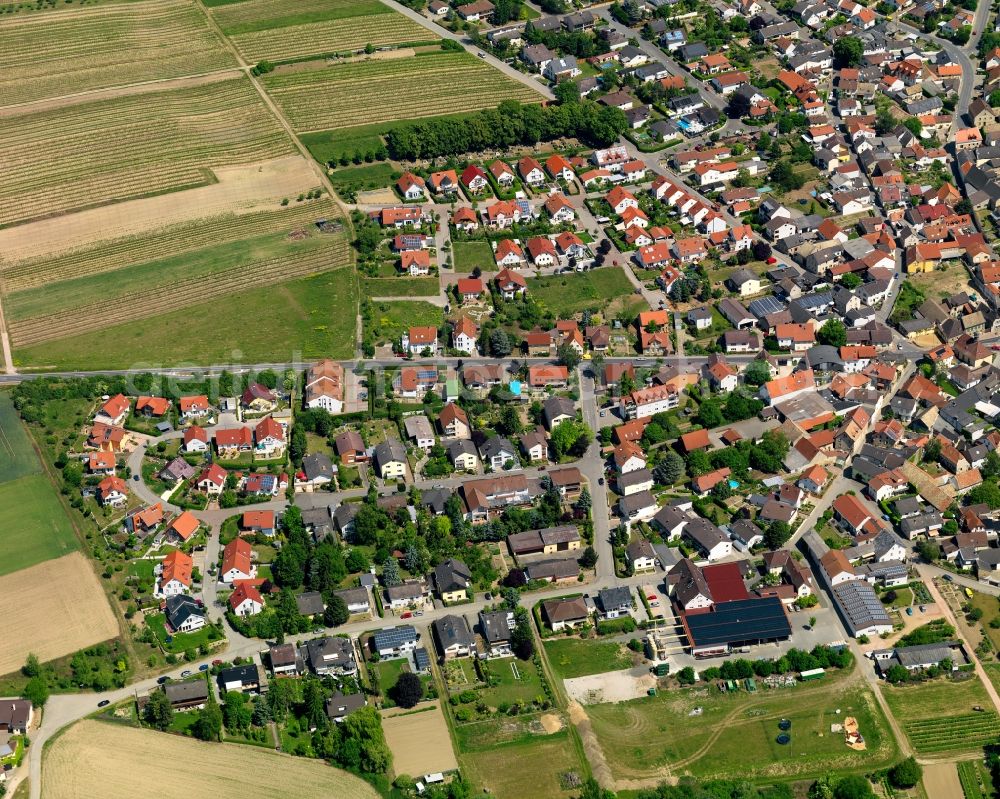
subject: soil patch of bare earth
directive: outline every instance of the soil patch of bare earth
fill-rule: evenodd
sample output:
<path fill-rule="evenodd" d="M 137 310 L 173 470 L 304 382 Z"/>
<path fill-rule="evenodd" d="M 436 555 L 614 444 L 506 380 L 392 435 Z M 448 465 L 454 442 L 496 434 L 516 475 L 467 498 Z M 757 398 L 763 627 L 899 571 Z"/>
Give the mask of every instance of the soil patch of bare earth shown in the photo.
<path fill-rule="evenodd" d="M 8 610 L 0 614 L 0 674 L 12 673 L 23 665 L 28 654 L 33 653 L 43 662 L 64 656 L 96 643 L 114 638 L 119 634 L 118 624 L 98 579 L 90 565 L 81 553 L 74 553 L 0 577 L 0 596 L 8 600 Z"/>
<path fill-rule="evenodd" d="M 393 768 L 396 774 L 422 775 L 453 770 L 458 768 L 447 725 L 439 705 L 434 702 L 432 709 L 424 710 L 422 706 L 414 711 L 395 709 L 382 712 L 382 721 L 384 733 L 393 755 Z"/>
<path fill-rule="evenodd" d="M 594 778 L 602 787 L 611 788 L 616 784 L 603 750 L 592 728 L 590 720 L 582 706 L 576 701 L 571 698 L 568 708 L 571 723 L 575 726 L 583 747 L 586 760 L 590 766 Z"/>
<path fill-rule="evenodd" d="M 275 209 L 282 199 L 295 197 L 319 184 L 319 179 L 310 164 L 300 155 L 291 155 L 263 162 L 240 166 L 213 169 L 217 183 L 184 191 L 122 202 L 0 230 L 0 260 L 14 262 L 53 255 L 94 245 L 98 242 L 133 236 L 192 220 L 232 213 L 242 214 Z"/>
<path fill-rule="evenodd" d="M 956 764 L 952 762 L 944 762 L 923 765 L 923 784 L 928 797 L 960 797 L 964 795 L 958 775 Z"/>
<path fill-rule="evenodd" d="M 630 669 L 579 677 L 564 680 L 565 689 L 570 696 L 582 704 L 594 704 L 625 701 L 646 696 L 649 689 L 657 687 L 656 678 L 647 672 L 636 674 Z"/>
<path fill-rule="evenodd" d="M 161 799 L 215 799 L 226 796 L 238 796 L 246 799 L 324 799 L 331 797 L 349 797 L 353 799 L 377 799 L 378 793 L 359 778 L 316 761 L 276 753 L 264 748 L 243 745 L 205 743 L 184 737 L 91 720 L 76 724 L 55 740 L 44 756 L 42 772 L 42 799 L 128 799 L 155 794 Z"/>

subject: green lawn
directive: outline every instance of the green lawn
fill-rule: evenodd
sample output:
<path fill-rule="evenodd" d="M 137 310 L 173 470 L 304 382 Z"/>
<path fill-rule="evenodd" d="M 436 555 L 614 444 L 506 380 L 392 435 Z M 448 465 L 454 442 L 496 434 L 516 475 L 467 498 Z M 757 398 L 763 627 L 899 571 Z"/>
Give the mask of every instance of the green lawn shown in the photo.
<path fill-rule="evenodd" d="M 1000 718 L 993 709 L 985 689 L 976 676 L 958 682 L 944 677 L 925 683 L 895 687 L 888 685 L 883 693 L 893 714 L 900 723 L 918 755 L 950 751 L 969 751 L 980 748 L 986 743 L 995 741 L 1000 731 Z M 975 706 L 990 709 L 983 712 L 974 711 Z"/>
<path fill-rule="evenodd" d="M 547 640 L 544 644 L 551 668 L 557 677 L 570 678 L 624 669 L 632 666 L 632 660 L 628 651 L 623 645 L 616 642 L 587 640 L 576 638 Z"/>
<path fill-rule="evenodd" d="M 479 691 L 483 700 L 492 707 L 497 707 L 502 703 L 529 703 L 539 696 L 544 696 L 544 692 L 538 672 L 533 662 L 520 660 L 515 658 L 504 658 L 490 661 L 487 664 L 491 676 L 497 680 L 497 684 L 485 688 Z"/>
<path fill-rule="evenodd" d="M 173 713 L 168 731 L 183 735 L 192 729 L 200 716 L 200 711 L 196 710 Z"/>
<path fill-rule="evenodd" d="M 165 614 L 151 614 L 146 617 L 146 624 L 153 630 L 166 652 L 171 653 L 181 653 L 191 649 L 196 649 L 203 644 L 218 640 L 223 636 L 215 627 L 208 625 L 195 632 L 175 634 L 168 643 L 167 638 L 168 634 L 165 627 Z"/>
<path fill-rule="evenodd" d="M 374 335 L 377 341 L 391 342 L 398 341 L 403 330 L 413 326 L 429 326 L 440 327 L 444 318 L 443 309 L 423 301 L 382 302 L 373 304 L 373 330 L 367 331 Z"/>
<path fill-rule="evenodd" d="M 0 483 L 31 475 L 40 473 L 42 469 L 41 464 L 35 452 L 27 431 L 23 425 L 8 392 L 0 392 Z"/>
<path fill-rule="evenodd" d="M 475 267 L 479 267 L 481 271 L 493 271 L 497 268 L 490 244 L 486 241 L 452 241 L 452 259 L 454 270 L 460 273 L 471 273 Z"/>
<path fill-rule="evenodd" d="M 14 358 L 18 365 L 30 364 L 37 368 L 82 369 L 115 369 L 137 364 L 228 363 L 237 357 L 250 362 L 285 362 L 294 355 L 307 360 L 325 357 L 346 359 L 354 355 L 358 282 L 352 269 L 345 268 L 298 280 L 232 294 L 224 298 L 185 308 L 182 313 L 172 313 L 111 326 L 100 332 L 53 341 L 17 350 Z"/>
<path fill-rule="evenodd" d="M 730 778 L 751 779 L 817 776 L 831 771 L 872 770 L 893 763 L 898 751 L 887 723 L 871 693 L 856 676 L 850 679 L 830 679 L 819 685 L 723 694 L 712 688 L 666 690 L 657 695 L 619 703 L 588 706 L 586 710 L 614 775 L 621 777 L 640 777 L 667 772 L 690 773 L 699 779 Z M 846 716 L 856 717 L 867 744 L 867 751 L 859 752 L 847 748 L 842 734 L 832 733 L 831 724 L 841 723 Z M 777 744 L 779 719 L 791 720 L 791 745 Z"/>
<path fill-rule="evenodd" d="M 0 575 L 8 574 L 33 565 L 71 553 L 78 549 L 78 543 L 69 520 L 51 484 L 44 475 L 36 474 L 0 484 L 0 553 Z"/>
<path fill-rule="evenodd" d="M 614 299 L 632 294 L 634 289 L 621 267 L 604 267 L 594 270 L 577 274 L 551 276 L 528 279 L 528 291 L 544 306 L 560 317 L 567 317 L 587 309 L 601 310 Z"/>

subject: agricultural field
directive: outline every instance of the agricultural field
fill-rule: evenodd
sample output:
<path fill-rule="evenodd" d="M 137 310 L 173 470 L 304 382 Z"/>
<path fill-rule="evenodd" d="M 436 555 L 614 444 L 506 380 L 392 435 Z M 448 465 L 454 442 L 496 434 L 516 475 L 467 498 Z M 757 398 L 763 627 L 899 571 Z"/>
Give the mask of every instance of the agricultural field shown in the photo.
<path fill-rule="evenodd" d="M 422 705 L 412 710 L 393 709 L 382 712 L 382 724 L 386 740 L 393 754 L 393 769 L 398 774 L 416 775 L 454 770 L 458 766 L 449 734 L 449 730 L 440 705 L 436 703 Z"/>
<path fill-rule="evenodd" d="M 984 765 L 981 759 L 972 760 L 959 762 L 952 767 L 957 767 L 957 776 L 965 799 L 985 799 L 993 795 L 993 784 L 990 771 Z M 925 768 L 924 783 L 930 797 L 939 795 L 930 792 L 931 787 L 928 783 L 927 772 Z"/>
<path fill-rule="evenodd" d="M 618 703 L 586 706 L 586 711 L 607 764 L 616 779 L 649 779 L 687 772 L 700 779 L 717 778 L 763 779 L 817 774 L 845 770 L 873 770 L 891 763 L 898 751 L 886 721 L 870 691 L 853 675 L 828 676 L 822 683 L 721 695 L 714 686 L 662 691 L 659 695 Z M 832 724 L 841 723 L 847 715 L 856 718 L 867 745 L 867 751 L 853 751 L 846 746 L 843 735 L 831 731 Z M 791 721 L 791 744 L 784 746 L 776 743 L 781 718 Z"/>
<path fill-rule="evenodd" d="M 0 549 L 3 553 L 0 563 L 0 576 L 11 573 L 76 551 L 78 544 L 69 520 L 50 482 L 42 473 L 42 467 L 26 430 L 22 424 L 8 394 L 0 391 Z"/>
<path fill-rule="evenodd" d="M 394 11 L 377 0 L 306 0 L 291 7 L 280 0 L 243 0 L 239 2 L 218 3 L 210 1 L 207 5 L 213 18 L 247 61 L 253 64 L 262 60 L 281 61 L 359 52 L 370 44 L 375 48 L 433 42 L 440 38 L 421 25 Z"/>
<path fill-rule="evenodd" d="M 565 679 L 629 668 L 632 664 L 631 654 L 622 644 L 612 641 L 589 641 L 576 638 L 563 638 L 545 641 L 544 645 L 550 666 L 555 675 Z"/>
<path fill-rule="evenodd" d="M 209 185 L 217 180 L 213 168 L 252 164 L 294 153 L 293 144 L 275 118 L 269 114 L 247 77 L 215 78 L 181 88 L 143 92 L 107 99 L 78 98 L 75 103 L 33 112 L 23 109 L 4 118 L 5 152 L 0 165 L 0 227 L 133 199 Z"/>
<path fill-rule="evenodd" d="M 126 2 L 100 0 L 84 5 L 63 5 L 0 18 L 0 97 L 7 106 L 103 88 L 212 72 L 237 67 L 236 59 L 210 27 L 203 13 L 192 0 L 142 0 Z"/>
<path fill-rule="evenodd" d="M 316 132 L 356 126 L 359 120 L 372 124 L 490 108 L 507 98 L 534 103 L 542 97 L 530 88 L 507 77 L 467 52 L 434 51 L 407 58 L 359 61 L 309 70 L 277 71 L 264 76 L 262 82 L 297 132 Z"/>
<path fill-rule="evenodd" d="M 973 676 L 961 682 L 941 678 L 928 683 L 898 687 L 886 686 L 884 695 L 892 712 L 909 738 L 917 755 L 945 752 L 978 750 L 987 743 L 994 742 L 1000 732 L 1000 718 L 992 708 L 992 704 L 980 680 Z M 984 708 L 982 712 L 973 710 L 976 706 Z"/>
<path fill-rule="evenodd" d="M 23 425 L 8 392 L 0 392 L 0 484 L 20 478 L 41 473 L 42 467 L 33 447 L 29 434 Z"/>
<path fill-rule="evenodd" d="M 325 799 L 330 796 L 348 796 L 359 799 L 375 799 L 380 795 L 360 778 L 317 761 L 280 754 L 260 747 L 231 744 L 206 744 L 189 738 L 92 720 L 87 720 L 74 725 L 55 740 L 45 754 L 42 769 L 42 799 L 81 799 L 98 795 L 108 799 L 128 799 L 145 793 L 152 784 L 164 799 L 214 799 L 219 796 L 237 795 L 252 799 L 269 799 L 275 795 L 275 785 L 281 785 L 281 795 L 312 799 Z M 184 763 L 184 779 L 177 779 L 177 763 Z"/>
<path fill-rule="evenodd" d="M 312 276 L 229 294 L 224 301 L 210 301 L 188 306 L 183 314 L 166 312 L 137 321 L 112 325 L 97 333 L 70 337 L 20 349 L 15 359 L 18 364 L 65 369 L 109 369 L 139 362 L 169 364 L 196 363 L 229 363 L 236 359 L 256 363 L 284 362 L 288 359 L 353 358 L 359 283 L 353 269 L 343 268 Z"/>
<path fill-rule="evenodd" d="M 337 208 L 330 200 L 311 201 L 268 213 L 218 217 L 168 228 L 148 236 L 137 236 L 56 257 L 19 263 L 3 271 L 8 293 L 4 302 L 12 344 L 15 351 L 63 338 L 102 330 L 119 319 L 122 307 L 129 308 L 129 316 L 135 321 L 225 297 L 245 287 L 248 278 L 261 287 L 346 266 L 350 261 L 345 235 L 322 233 L 313 224 L 317 219 L 337 217 Z"/>
<path fill-rule="evenodd" d="M 589 308 L 602 310 L 617 298 L 630 297 L 634 289 L 621 267 L 605 267 L 583 273 L 528 278 L 528 291 L 541 305 L 560 318 L 564 318 Z"/>
<path fill-rule="evenodd" d="M 35 653 L 41 662 L 45 662 L 117 636 L 120 629 L 97 576 L 89 562 L 78 551 L 68 555 L 23 569 L 0 578 L 0 595 L 17 598 L 17 613 L 0 614 L 0 639 L 6 643 L 0 650 L 0 674 L 6 674 L 21 667 L 29 653 Z"/>

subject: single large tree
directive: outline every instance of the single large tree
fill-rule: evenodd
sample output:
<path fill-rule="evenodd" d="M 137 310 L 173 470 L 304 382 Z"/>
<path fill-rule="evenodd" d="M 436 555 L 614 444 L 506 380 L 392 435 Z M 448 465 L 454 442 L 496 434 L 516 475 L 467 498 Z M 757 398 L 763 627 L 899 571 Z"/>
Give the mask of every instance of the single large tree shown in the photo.
<path fill-rule="evenodd" d="M 863 54 L 863 45 L 860 39 L 854 36 L 842 36 L 834 42 L 833 51 L 835 61 L 837 66 L 841 68 L 858 66 L 861 62 Z"/>
<path fill-rule="evenodd" d="M 151 694 L 143 712 L 143 720 L 153 728 L 163 731 L 169 729 L 173 714 L 173 706 L 163 690 L 157 690 Z"/>
<path fill-rule="evenodd" d="M 390 692 L 391 698 L 402 708 L 413 708 L 424 696 L 424 687 L 419 677 L 411 672 L 402 672 Z"/>

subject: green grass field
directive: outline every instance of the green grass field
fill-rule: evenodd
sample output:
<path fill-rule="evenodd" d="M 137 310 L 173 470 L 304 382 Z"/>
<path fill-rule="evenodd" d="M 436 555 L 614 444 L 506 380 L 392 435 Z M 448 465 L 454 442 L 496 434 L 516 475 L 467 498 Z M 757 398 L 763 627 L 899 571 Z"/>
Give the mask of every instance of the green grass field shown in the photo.
<path fill-rule="evenodd" d="M 31 442 L 30 438 L 19 417 L 8 392 L 0 392 L 0 483 L 2 483 L 41 472 L 42 468 Z"/>
<path fill-rule="evenodd" d="M 544 645 L 551 668 L 556 675 L 564 679 L 624 669 L 632 666 L 632 660 L 626 648 L 618 642 L 584 640 L 577 638 L 564 638 L 545 641 Z"/>
<path fill-rule="evenodd" d="M 231 294 L 224 299 L 191 306 L 182 313 L 169 313 L 108 327 L 99 333 L 71 337 L 17 350 L 14 359 L 21 366 L 28 364 L 36 368 L 87 369 L 121 368 L 141 361 L 147 364 L 214 363 L 229 362 L 235 358 L 253 362 L 284 362 L 294 356 L 306 359 L 353 357 L 357 300 L 357 280 L 353 270 L 344 268 L 297 280 Z"/>
<path fill-rule="evenodd" d="M 339 169 L 330 174 L 330 180 L 338 194 L 376 189 L 389 187 L 393 182 L 393 174 L 397 171 L 389 164 L 385 162 Z"/>
<path fill-rule="evenodd" d="M 375 303 L 373 307 L 373 332 L 377 341 L 389 342 L 398 340 L 403 330 L 413 326 L 440 326 L 443 321 L 443 309 L 422 301 L 386 302 Z"/>
<path fill-rule="evenodd" d="M 560 775 L 571 771 L 582 775 L 583 764 L 579 753 L 566 730 L 550 735 L 538 735 L 526 741 L 493 746 L 484 750 L 459 754 L 459 762 L 464 776 L 476 788 L 488 789 L 489 795 L 504 799 L 522 799 L 529 796 L 533 799 L 565 799 L 578 793 L 563 789 L 559 780 Z M 476 790 L 481 796 L 484 791 Z"/>
<path fill-rule="evenodd" d="M 44 475 L 34 474 L 0 484 L 0 551 L 4 552 L 0 560 L 0 575 L 8 574 L 70 553 L 78 549 L 78 543 L 70 523 L 51 484 Z"/>
<path fill-rule="evenodd" d="M 485 241 L 453 241 L 452 248 L 453 265 L 456 272 L 463 273 L 471 273 L 475 267 L 479 267 L 482 271 L 492 271 L 497 269 L 492 249 L 489 243 Z"/>
<path fill-rule="evenodd" d="M 635 291 L 621 267 L 605 267 L 578 274 L 551 276 L 528 279 L 528 291 L 544 306 L 561 318 L 589 309 L 603 310 L 614 299 L 631 295 Z"/>
<path fill-rule="evenodd" d="M 657 697 L 646 697 L 626 702 L 588 706 L 586 710 L 613 774 L 620 778 L 638 778 L 667 773 L 689 773 L 701 779 L 720 778 L 759 779 L 815 775 L 844 770 L 871 770 L 890 764 L 899 752 L 872 693 L 855 678 L 831 678 L 810 686 L 723 694 L 706 687 L 663 691 Z M 861 753 L 847 748 L 842 734 L 831 733 L 831 724 L 841 723 L 846 716 L 856 717 L 869 749 Z M 792 721 L 790 745 L 777 744 L 778 721 L 784 718 Z"/>
<path fill-rule="evenodd" d="M 972 751 L 980 748 L 986 743 L 995 741 L 1000 731 L 1000 717 L 991 709 L 980 712 L 974 711 L 973 707 L 992 708 L 992 704 L 979 678 L 973 677 L 960 682 L 942 678 L 927 683 L 895 687 L 887 685 L 884 695 L 892 712 L 909 738 L 918 755 L 950 751 Z"/>
<path fill-rule="evenodd" d="M 404 276 L 377 278 L 362 278 L 362 291 L 365 296 L 374 298 L 395 296 L 400 297 L 422 297 L 437 296 L 440 292 L 440 284 L 437 276 L 419 278 Z"/>

